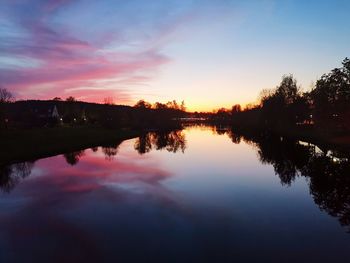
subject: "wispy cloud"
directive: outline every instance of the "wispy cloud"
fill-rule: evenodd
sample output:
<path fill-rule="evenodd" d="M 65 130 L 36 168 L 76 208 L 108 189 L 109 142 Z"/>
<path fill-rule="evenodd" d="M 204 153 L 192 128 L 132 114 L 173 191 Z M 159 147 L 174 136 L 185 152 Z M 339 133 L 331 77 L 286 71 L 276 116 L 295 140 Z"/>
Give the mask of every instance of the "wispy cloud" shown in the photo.
<path fill-rule="evenodd" d="M 131 99 L 127 94 L 126 86 L 143 84 L 149 80 L 155 71 L 162 65 L 169 62 L 170 58 L 162 53 L 162 48 L 166 43 L 166 39 L 175 31 L 177 26 L 187 14 L 186 10 L 174 14 L 170 12 L 159 19 L 159 12 L 164 7 L 158 6 L 154 7 L 155 11 L 148 14 L 140 20 L 132 21 L 129 17 L 137 17 L 139 10 L 135 9 L 136 5 L 129 6 L 119 3 L 126 13 L 119 13 L 115 18 L 112 13 L 104 14 L 108 8 L 119 10 L 118 2 L 101 4 L 94 4 L 89 0 L 87 5 L 96 20 L 86 23 L 86 17 L 82 19 L 81 24 L 76 24 L 73 14 L 80 8 L 85 12 L 84 2 L 78 1 L 59 0 L 43 1 L 13 1 L 5 0 L 4 4 L 6 7 L 1 13 L 7 23 L 0 21 L 1 33 L 0 54 L 7 57 L 7 61 L 0 61 L 1 66 L 0 77 L 2 84 L 21 98 L 39 98 L 44 99 L 59 96 L 68 96 L 73 94 L 78 97 L 87 100 L 102 101 L 104 97 L 111 96 L 122 97 L 125 102 Z M 94 29 L 95 35 L 88 29 L 84 31 L 84 27 Z M 110 23 L 116 23 L 115 27 L 111 27 Z"/>

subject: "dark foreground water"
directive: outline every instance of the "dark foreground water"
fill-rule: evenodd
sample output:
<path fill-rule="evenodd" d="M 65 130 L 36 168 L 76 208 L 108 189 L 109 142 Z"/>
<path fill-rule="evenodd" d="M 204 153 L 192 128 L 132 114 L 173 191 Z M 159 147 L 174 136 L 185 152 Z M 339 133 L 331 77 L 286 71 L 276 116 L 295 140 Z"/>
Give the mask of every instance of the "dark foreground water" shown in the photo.
<path fill-rule="evenodd" d="M 208 127 L 192 127 L 184 130 L 158 134 L 153 133 L 115 145 L 90 149 L 82 151 L 1 168 L 0 219 L 0 262 L 219 262 L 350 262 L 350 174 L 348 158 L 335 157 L 334 153 L 302 142 L 291 141 L 281 138 L 240 137 L 229 131 L 216 130 Z"/>

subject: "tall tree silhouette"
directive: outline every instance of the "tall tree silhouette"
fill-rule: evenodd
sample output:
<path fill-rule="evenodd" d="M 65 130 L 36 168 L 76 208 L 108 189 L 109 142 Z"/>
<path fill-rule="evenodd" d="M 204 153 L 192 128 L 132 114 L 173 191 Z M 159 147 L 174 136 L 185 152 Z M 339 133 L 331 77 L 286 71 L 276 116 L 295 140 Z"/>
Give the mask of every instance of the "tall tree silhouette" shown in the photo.
<path fill-rule="evenodd" d="M 339 129 L 350 129 L 349 125 L 350 109 L 350 60 L 346 57 L 342 63 L 343 67 L 334 69 L 329 73 L 324 75 L 317 81 L 315 89 L 311 91 L 310 96 L 314 108 L 313 113 L 315 124 L 321 127 L 328 127 L 332 126 Z"/>
<path fill-rule="evenodd" d="M 6 112 L 6 104 L 7 104 L 13 101 L 14 97 L 13 94 L 6 89 L 0 87 L 0 128 L 1 128 L 5 127 L 6 123 L 6 116 L 5 118 Z"/>
<path fill-rule="evenodd" d="M 298 88 L 296 79 L 291 75 L 284 75 L 280 84 L 275 90 L 271 91 L 266 91 L 261 95 L 262 115 L 264 119 L 264 123 L 270 126 L 273 125 L 283 125 L 294 126 L 297 122 L 302 122 L 307 119 L 309 106 L 308 108 L 307 100 L 303 98 L 302 93 L 299 86 Z"/>

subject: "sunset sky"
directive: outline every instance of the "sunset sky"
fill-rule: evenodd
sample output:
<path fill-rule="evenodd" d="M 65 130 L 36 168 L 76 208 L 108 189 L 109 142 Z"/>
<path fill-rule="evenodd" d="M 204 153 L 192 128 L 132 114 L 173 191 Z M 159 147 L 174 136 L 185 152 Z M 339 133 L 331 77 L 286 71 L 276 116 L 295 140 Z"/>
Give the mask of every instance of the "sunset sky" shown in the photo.
<path fill-rule="evenodd" d="M 350 54 L 350 0 L 231 0 L 103 0 L 0 0 L 0 85 L 15 94 L 16 99 L 50 99 L 57 96 L 64 98 L 72 96 L 85 101 L 102 102 L 105 97 L 112 97 L 117 104 L 133 104 L 141 98 L 151 102 L 173 100 L 185 100 L 189 110 L 211 110 L 222 106 L 229 107 L 237 103 L 245 104 L 256 100 L 260 90 L 275 87 L 283 74 L 293 73 L 305 91 L 323 74 L 340 65 L 342 60 Z"/>

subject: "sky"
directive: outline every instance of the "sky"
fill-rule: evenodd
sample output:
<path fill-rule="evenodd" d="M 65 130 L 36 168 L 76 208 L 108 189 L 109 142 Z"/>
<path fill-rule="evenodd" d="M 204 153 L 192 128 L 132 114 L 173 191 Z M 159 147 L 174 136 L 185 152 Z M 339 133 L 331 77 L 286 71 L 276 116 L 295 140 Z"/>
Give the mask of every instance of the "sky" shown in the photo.
<path fill-rule="evenodd" d="M 103 0 L 0 0 L 0 86 L 12 92 L 17 99 L 51 99 L 55 97 L 65 98 L 73 96 L 80 100 L 101 103 L 108 97 L 118 104 L 132 105 L 141 98 L 153 103 L 157 101 L 184 100 L 190 111 L 209 111 L 221 107 L 230 107 L 237 103 L 244 105 L 257 100 L 260 90 L 276 87 L 284 74 L 293 74 L 304 90 L 309 90 L 320 76 L 341 65 L 341 61 L 350 54 L 350 22 L 349 18 L 350 1 L 346 0 L 154 0 Z"/>

